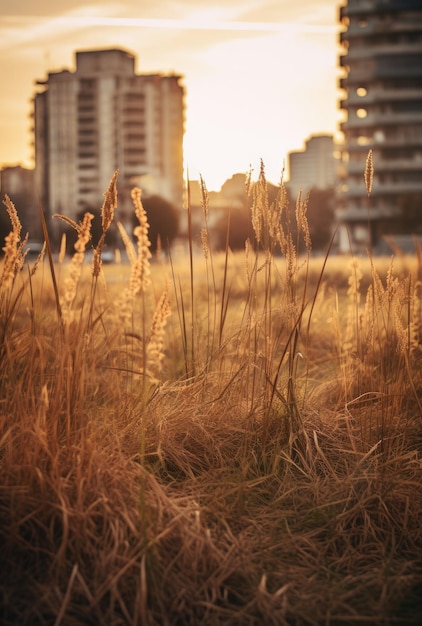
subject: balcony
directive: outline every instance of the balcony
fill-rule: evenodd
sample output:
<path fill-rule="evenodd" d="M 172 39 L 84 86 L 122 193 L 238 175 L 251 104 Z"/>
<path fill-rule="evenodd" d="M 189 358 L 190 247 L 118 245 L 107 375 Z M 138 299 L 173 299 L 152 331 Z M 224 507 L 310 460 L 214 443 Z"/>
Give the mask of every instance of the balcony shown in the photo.
<path fill-rule="evenodd" d="M 97 152 L 93 150 L 88 151 L 84 150 L 80 150 L 78 154 L 78 158 L 81 160 L 92 160 L 97 158 L 98 156 Z"/>
<path fill-rule="evenodd" d="M 145 161 L 136 160 L 136 162 L 132 161 L 124 163 L 124 170 L 126 178 L 138 177 L 143 175 L 145 170 Z"/>
<path fill-rule="evenodd" d="M 78 123 L 83 124 L 92 124 L 96 122 L 97 120 L 97 114 L 85 112 L 86 113 L 78 114 Z"/>
<path fill-rule="evenodd" d="M 346 98 L 342 99 L 340 103 L 341 108 L 349 108 L 350 106 L 365 107 L 370 104 L 391 103 L 399 101 L 422 100 L 422 88 L 395 89 L 386 89 L 369 86 L 368 92 L 363 96 L 359 96 L 356 92 L 356 90 L 350 90 Z"/>
<path fill-rule="evenodd" d="M 390 137 L 383 138 L 383 139 L 372 136 L 365 137 L 366 141 L 365 144 L 361 138 L 346 138 L 346 142 L 343 145 L 344 150 L 350 153 L 367 155 L 369 149 L 371 148 L 378 151 L 385 149 L 396 148 L 403 148 L 412 149 L 417 148 L 422 151 L 422 136 L 416 136 L 414 132 L 409 138 L 405 136 Z M 418 166 L 422 168 L 422 163 Z"/>
<path fill-rule="evenodd" d="M 87 170 L 93 171 L 97 169 L 98 165 L 98 161 L 96 157 L 81 157 L 83 158 L 78 158 L 78 170 Z"/>
<path fill-rule="evenodd" d="M 413 173 L 417 172 L 418 173 L 422 172 L 422 156 L 419 158 L 407 158 L 385 159 L 376 159 L 377 171 L 380 172 L 392 172 L 401 173 L 399 172 Z M 421 177 L 421 183 L 422 181 L 422 175 Z"/>
<path fill-rule="evenodd" d="M 80 137 L 87 135 L 91 136 L 96 134 L 97 132 L 97 127 L 96 120 L 79 120 L 78 127 L 78 133 Z"/>
<path fill-rule="evenodd" d="M 373 128 L 378 129 L 384 126 L 395 125 L 400 125 L 404 126 L 414 124 L 422 124 L 422 112 L 418 111 L 408 111 L 410 112 L 400 113 L 395 112 L 391 113 L 368 113 L 367 117 L 363 118 L 356 117 L 350 118 L 345 122 L 341 123 L 341 130 L 345 131 L 354 129 L 358 130 L 367 131 Z M 351 111 L 349 115 L 353 115 Z"/>
<path fill-rule="evenodd" d="M 381 57 L 385 55 L 419 54 L 422 53 L 422 36 L 421 39 L 415 42 L 395 42 L 379 44 L 375 44 L 370 46 L 355 48 L 349 47 L 342 57 L 347 61 L 346 64 L 355 60 L 366 60 L 373 57 Z"/>
<path fill-rule="evenodd" d="M 336 212 L 336 216 L 339 221 L 350 222 L 363 222 L 366 224 L 368 220 L 372 221 L 376 219 L 389 219 L 398 217 L 398 210 L 396 206 L 385 206 L 381 208 L 377 208 L 371 207 L 368 215 L 368 205 L 361 203 L 357 203 L 353 204 L 349 203 L 347 208 L 339 208 Z"/>
<path fill-rule="evenodd" d="M 377 158 L 376 152 L 374 155 L 374 167 L 378 175 L 381 174 L 390 172 L 394 173 L 405 172 L 418 172 L 422 170 L 422 160 L 412 159 L 387 159 Z M 362 160 L 358 162 L 349 161 L 347 165 L 347 172 L 348 176 L 362 176 L 365 168 L 365 152 L 362 155 Z"/>
<path fill-rule="evenodd" d="M 379 80 L 383 81 L 388 80 L 402 81 L 404 79 L 410 79 L 416 82 L 420 80 L 422 85 L 422 55 L 414 55 L 414 60 L 398 56 L 392 62 L 390 53 L 390 58 L 380 58 L 377 63 L 373 62 L 370 67 L 363 70 L 358 69 L 346 64 L 347 68 L 347 75 L 340 79 L 340 87 L 346 89 L 356 86 L 356 87 L 363 83 L 373 82 Z"/>
<path fill-rule="evenodd" d="M 351 5 L 340 7 L 340 19 L 355 16 L 389 13 L 407 11 L 418 11 L 421 7 L 420 0 L 391 0 L 387 3 L 380 1 L 375 4 L 372 1 L 364 0 L 359 1 Z"/>
<path fill-rule="evenodd" d="M 374 36 L 387 33 L 394 34 L 411 33 L 420 31 L 420 25 L 414 21 L 400 21 L 400 19 L 388 23 L 376 19 L 369 21 L 362 20 L 360 23 L 351 23 L 348 27 L 346 31 L 340 33 L 340 42 L 349 41 L 352 39 L 361 38 L 369 40 Z"/>
<path fill-rule="evenodd" d="M 373 74 L 373 78 L 378 79 L 386 80 L 394 79 L 392 80 L 413 79 L 422 80 L 422 54 L 420 59 L 417 63 L 409 64 L 405 67 L 396 67 L 388 66 L 377 68 Z"/>
<path fill-rule="evenodd" d="M 339 85 L 341 89 L 345 89 L 347 90 L 359 87 L 363 84 L 367 83 L 371 83 L 374 79 L 375 75 L 375 70 L 370 72 L 364 71 L 353 70 L 353 72 L 344 77 L 341 77 L 339 81 Z"/>
<path fill-rule="evenodd" d="M 373 186 L 370 198 L 394 196 L 398 196 L 410 193 L 421 194 L 422 192 L 422 180 L 415 182 L 403 182 L 399 181 L 392 183 L 378 183 L 377 180 L 374 180 Z M 348 181 L 348 191 L 342 193 L 342 197 L 351 198 L 367 198 L 368 196 L 362 173 L 361 178 L 362 182 L 358 182 L 350 179 Z"/>

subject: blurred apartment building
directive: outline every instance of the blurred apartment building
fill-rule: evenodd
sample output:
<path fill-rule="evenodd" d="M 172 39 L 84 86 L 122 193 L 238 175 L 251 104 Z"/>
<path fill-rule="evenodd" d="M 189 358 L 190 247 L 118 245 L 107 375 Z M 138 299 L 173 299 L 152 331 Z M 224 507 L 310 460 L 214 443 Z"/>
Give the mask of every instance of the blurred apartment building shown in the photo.
<path fill-rule="evenodd" d="M 355 249 L 382 246 L 383 236 L 422 234 L 422 0 L 349 0 L 340 10 L 340 20 L 343 30 L 340 34 L 340 43 L 343 50 L 339 60 L 344 76 L 339 80 L 343 93 L 341 104 L 345 119 L 340 126 L 345 138 L 342 155 L 343 177 L 339 185 L 337 218 L 340 224 L 340 249 L 349 250 L 349 235 Z M 369 149 L 373 150 L 374 175 L 372 192 L 369 200 L 363 174 Z"/>
<path fill-rule="evenodd" d="M 119 218 L 125 220 L 133 210 L 130 193 L 134 186 L 139 186 L 181 207 L 183 199 L 183 183 L 184 90 L 181 76 L 156 74 L 144 75 L 135 73 L 135 56 L 121 49 L 76 51 L 76 71 L 49 72 L 47 79 L 38 81 L 39 90 L 34 97 L 35 160 L 37 185 L 41 192 L 43 205 L 48 214 L 61 213 L 74 219 L 81 210 L 101 207 L 104 193 L 115 170 L 118 168 Z"/>
<path fill-rule="evenodd" d="M 293 151 L 288 154 L 288 163 L 289 181 L 287 184 L 293 198 L 297 197 L 300 190 L 304 196 L 310 189 L 325 189 L 334 188 L 336 184 L 337 170 L 337 165 L 338 161 L 335 155 L 336 148 L 333 135 L 320 134 L 318 135 L 313 135 L 306 141 L 304 150 L 297 151 Z"/>

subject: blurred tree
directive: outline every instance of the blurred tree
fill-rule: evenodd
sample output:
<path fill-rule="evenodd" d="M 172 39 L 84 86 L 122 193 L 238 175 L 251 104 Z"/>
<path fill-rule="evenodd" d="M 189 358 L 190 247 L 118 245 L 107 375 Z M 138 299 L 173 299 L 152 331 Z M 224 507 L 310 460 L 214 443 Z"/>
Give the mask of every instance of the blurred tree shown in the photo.
<path fill-rule="evenodd" d="M 334 190 L 330 188 L 325 190 L 314 189 L 310 192 L 307 202 L 307 217 L 312 243 L 313 250 L 323 250 L 328 244 L 331 238 L 334 219 L 334 201 L 335 197 Z M 254 233 L 252 228 L 250 203 L 252 199 L 244 202 L 244 206 L 233 208 L 230 213 L 229 245 L 231 249 L 242 249 L 247 238 L 254 242 Z M 288 213 L 284 210 L 282 219 L 285 232 L 289 229 L 296 244 L 297 238 L 297 231 L 295 217 L 296 198 L 292 198 L 288 191 Z M 228 216 L 228 210 L 216 225 L 216 244 L 220 249 L 225 247 L 227 234 Z M 273 185 L 268 184 L 268 198 L 270 208 L 277 200 L 278 188 Z M 299 245 L 299 252 L 303 252 L 302 241 Z M 301 201 L 307 201 L 305 196 Z"/>
<path fill-rule="evenodd" d="M 329 243 L 333 231 L 335 202 L 335 191 L 333 187 L 326 189 L 312 189 L 309 194 L 307 214 L 309 228 L 313 250 L 324 250 Z"/>
<path fill-rule="evenodd" d="M 91 223 L 91 241 L 88 247 L 96 247 L 101 236 L 102 232 L 102 227 L 101 210 L 86 206 L 79 211 L 75 220 L 77 223 L 81 222 L 86 212 L 88 212 L 94 215 L 94 217 Z M 59 242 L 61 237 L 62 233 L 66 233 L 66 253 L 72 255 L 74 252 L 74 245 L 77 239 L 77 234 L 75 229 L 60 220 L 59 231 Z M 105 245 L 115 247 L 117 242 L 117 233 L 115 223 L 113 222 L 109 230 L 107 231 Z"/>
<path fill-rule="evenodd" d="M 151 244 L 151 252 L 154 253 L 157 251 L 158 239 L 160 239 L 160 244 L 163 250 L 168 250 L 178 233 L 179 222 L 177 209 L 174 205 L 159 195 L 142 197 L 142 203 L 147 214 L 149 226 L 149 237 Z M 135 214 L 133 217 L 133 223 L 136 227 L 137 221 Z"/>
<path fill-rule="evenodd" d="M 248 238 L 252 241 L 254 240 L 254 234 L 251 217 L 251 211 L 248 206 L 232 208 L 231 210 L 227 209 L 224 214 L 217 223 L 215 227 L 215 245 L 218 250 L 224 250 L 226 245 L 228 233 L 228 245 L 233 250 L 237 250 L 244 249 L 245 243 Z M 227 233 L 229 218 L 230 213 L 230 221 L 229 232 Z"/>

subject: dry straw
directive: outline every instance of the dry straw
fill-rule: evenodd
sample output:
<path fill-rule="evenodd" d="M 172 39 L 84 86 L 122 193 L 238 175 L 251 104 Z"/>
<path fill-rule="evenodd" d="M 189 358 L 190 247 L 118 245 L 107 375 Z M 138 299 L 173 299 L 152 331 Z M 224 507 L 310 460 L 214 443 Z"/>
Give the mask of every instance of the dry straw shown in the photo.
<path fill-rule="evenodd" d="M 158 303 L 155 311 L 153 317 L 150 338 L 146 351 L 147 361 L 146 372 L 153 380 L 157 382 L 162 369 L 162 364 L 165 356 L 163 351 L 165 332 L 165 327 L 167 322 L 167 318 L 171 315 L 171 309 L 168 294 L 168 286 L 167 286 Z"/>
<path fill-rule="evenodd" d="M 310 194 L 307 194 L 304 200 L 302 199 L 302 195 L 300 191 L 297 199 L 296 206 L 296 221 L 298 229 L 302 231 L 305 245 L 307 251 L 311 252 L 312 245 L 308 222 L 307 217 L 307 212 Z"/>
<path fill-rule="evenodd" d="M 119 316 L 123 322 L 130 322 L 132 315 L 134 298 L 140 293 L 145 293 L 151 284 L 151 280 L 150 276 L 151 272 L 150 263 L 152 256 L 150 249 L 150 243 L 148 234 L 149 230 L 149 225 L 147 215 L 144 207 L 142 203 L 142 193 L 140 188 L 133 188 L 131 195 L 139 225 L 134 230 L 134 234 L 137 240 L 137 247 L 136 250 L 129 236 L 119 221 L 118 226 L 131 266 L 129 282 L 129 286 L 123 291 L 118 303 Z"/>
<path fill-rule="evenodd" d="M 61 327 L 49 313 L 55 307 L 50 294 L 38 281 L 26 281 L 25 299 L 16 302 L 13 323 L 0 312 L 0 461 L 2 476 L 0 507 L 2 623 L 66 624 L 231 624 L 407 624 L 420 622 L 422 485 L 420 451 L 421 327 L 420 284 L 416 275 L 388 270 L 386 276 L 366 269 L 361 258 L 349 281 L 339 259 L 323 271 L 328 287 L 318 300 L 312 294 L 322 281 L 320 270 L 303 274 L 304 261 L 297 244 L 306 235 L 302 200 L 296 205 L 299 228 L 289 227 L 282 195 L 263 221 L 262 246 L 245 246 L 249 283 L 231 281 L 244 259 L 225 252 L 224 267 L 216 264 L 215 299 L 222 302 L 220 325 L 207 327 L 224 335 L 218 345 L 206 337 L 201 295 L 208 292 L 195 263 L 195 289 L 186 303 L 190 276 L 180 280 L 181 332 L 171 328 L 174 376 L 157 390 L 149 378 L 163 379 L 164 339 L 171 319 L 168 287 L 150 310 L 148 229 L 138 193 L 134 194 L 139 219 L 138 250 L 128 242 L 133 291 L 138 293 L 129 331 L 115 313 L 99 314 L 100 323 L 91 324 L 90 349 L 84 349 L 86 306 L 80 311 L 80 322 L 59 346 L 55 340 Z M 267 253 L 265 233 L 276 236 L 274 216 L 284 216 L 277 241 L 292 256 L 285 279 L 284 260 Z M 89 216 L 78 226 L 77 256 L 82 254 L 89 237 Z M 17 221 L 5 247 L 19 257 L 20 225 Z M 314 318 L 305 331 L 306 302 L 316 303 Z M 335 304 L 339 333 L 333 337 L 330 311 Z M 201 367 L 208 343 L 212 349 L 212 366 Z M 297 367 L 301 352 L 306 355 L 307 372 L 303 377 Z M 364 309 L 358 299 L 369 279 L 371 283 Z M 196 349 L 190 362 L 189 323 Z M 25 309 L 32 296 L 33 317 L 30 321 Z M 189 377 L 181 379 L 184 356 Z M 138 256 L 144 255 L 144 281 Z M 184 277 L 189 258 L 181 260 Z M 226 312 L 230 322 L 222 333 Z M 351 345 L 345 350 L 344 332 Z M 126 374 L 136 374 L 124 385 Z"/>
<path fill-rule="evenodd" d="M 63 264 L 66 254 L 66 233 L 63 233 L 61 239 L 59 252 L 59 256 L 58 261 L 59 259 L 59 264 Z"/>

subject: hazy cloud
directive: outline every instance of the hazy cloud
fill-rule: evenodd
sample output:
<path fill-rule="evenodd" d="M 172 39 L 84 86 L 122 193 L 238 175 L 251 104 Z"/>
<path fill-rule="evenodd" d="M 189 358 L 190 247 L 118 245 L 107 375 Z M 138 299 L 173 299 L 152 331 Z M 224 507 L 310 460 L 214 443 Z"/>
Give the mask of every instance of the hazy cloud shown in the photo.
<path fill-rule="evenodd" d="M 307 22 L 311 24 L 321 23 L 328 19 L 330 10 L 329 3 L 319 3 L 314 0 L 303 0 L 299 3 L 288 0 L 230 0 L 185 0 L 181 1 L 163 0 L 143 0 L 141 6 L 138 0 L 130 0 L 105 2 L 101 0 L 91 0 L 88 4 L 80 0 L 59 3 L 55 0 L 44 0 L 36 2 L 32 0 L 17 0 L 2 8 L 1 12 L 3 16 L 24 17 L 29 21 L 33 18 L 76 14 L 88 16 L 117 17 L 139 17 L 168 20 L 192 18 L 218 20 L 234 20 L 254 22 L 266 22 L 274 25 L 278 22 L 293 21 Z M 335 9 L 335 1 L 332 8 Z"/>

